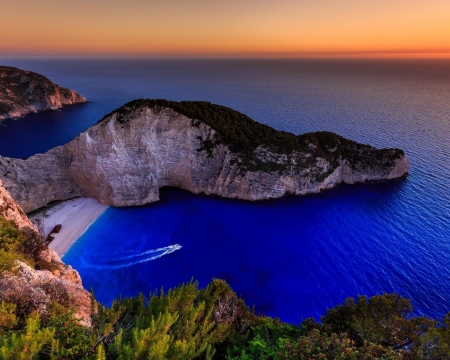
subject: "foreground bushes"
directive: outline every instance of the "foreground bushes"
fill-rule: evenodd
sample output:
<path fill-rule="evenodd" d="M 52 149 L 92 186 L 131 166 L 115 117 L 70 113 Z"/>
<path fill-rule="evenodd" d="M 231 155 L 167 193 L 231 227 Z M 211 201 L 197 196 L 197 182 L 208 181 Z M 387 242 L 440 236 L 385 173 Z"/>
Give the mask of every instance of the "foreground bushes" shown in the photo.
<path fill-rule="evenodd" d="M 72 319 L 70 312 L 56 302 L 46 318 L 40 318 L 33 312 L 24 321 L 25 326 L 20 326 L 17 309 L 14 304 L 1 303 L 0 312 L 0 326 L 2 337 L 0 341 L 0 357 L 5 358 L 17 358 L 17 353 L 26 353 L 28 358 L 78 359 L 83 358 L 145 359 L 149 358 L 160 359 L 191 359 L 200 357 L 211 359 L 216 351 L 216 345 L 223 343 L 229 336 L 238 336 L 247 330 L 250 325 L 252 316 L 242 300 L 238 298 L 225 282 L 217 279 L 204 289 L 199 290 L 197 284 L 192 282 L 171 290 L 167 293 L 151 294 L 147 301 L 143 296 L 115 301 L 110 308 L 100 308 L 93 319 L 93 325 L 90 329 L 80 326 L 77 321 Z"/>
<path fill-rule="evenodd" d="M 46 247 L 44 241 L 40 235 L 30 228 L 26 227 L 22 229 L 18 229 L 14 222 L 6 220 L 2 217 L 0 217 L 0 274 L 5 270 L 11 271 L 15 266 L 16 260 L 20 260 L 33 267 L 35 267 L 38 256 Z"/>
<path fill-rule="evenodd" d="M 428 318 L 411 316 L 412 306 L 408 300 L 393 294 L 386 294 L 369 298 L 347 299 L 343 304 L 327 311 L 320 323 L 308 318 L 299 326 L 284 323 L 278 320 L 254 315 L 236 295 L 223 280 L 214 280 L 204 289 L 199 289 L 195 282 L 182 285 L 166 293 L 151 294 L 147 300 L 142 296 L 114 301 L 110 308 L 100 307 L 93 320 L 93 326 L 89 328 L 81 326 L 62 305 L 54 303 L 46 316 L 39 316 L 33 312 L 23 319 L 15 305 L 2 302 L 0 306 L 0 359 L 227 359 L 450 359 L 450 314 L 440 323 Z"/>
<path fill-rule="evenodd" d="M 414 317 L 410 301 L 395 294 L 385 294 L 368 298 L 361 296 L 356 299 L 349 298 L 341 305 L 327 311 L 320 323 L 308 318 L 299 326 L 284 323 L 276 319 L 254 315 L 223 280 L 213 280 L 205 289 L 199 289 L 196 281 L 185 284 L 167 292 L 153 293 L 147 299 L 142 296 L 114 301 L 110 308 L 98 306 L 91 327 L 83 327 L 72 315 L 70 295 L 52 284 L 40 292 L 27 282 L 16 282 L 11 275 L 16 258 L 38 267 L 37 259 L 43 245 L 42 238 L 32 231 L 20 230 L 12 223 L 0 218 L 0 359 L 174 359 L 408 359 L 450 359 L 450 312 L 441 323 L 426 317 Z M 40 311 L 43 296 L 51 291 L 51 297 L 44 311 Z"/>

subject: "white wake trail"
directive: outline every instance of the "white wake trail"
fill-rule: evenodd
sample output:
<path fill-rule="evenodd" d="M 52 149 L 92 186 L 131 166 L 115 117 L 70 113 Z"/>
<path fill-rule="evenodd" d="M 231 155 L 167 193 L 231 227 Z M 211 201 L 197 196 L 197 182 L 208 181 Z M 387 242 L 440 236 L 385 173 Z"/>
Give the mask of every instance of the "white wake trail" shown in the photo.
<path fill-rule="evenodd" d="M 157 259 L 161 257 L 172 253 L 182 248 L 182 246 L 178 244 L 174 244 L 166 247 L 154 249 L 149 250 L 138 254 L 132 255 L 127 256 L 119 259 L 106 259 L 105 263 L 99 262 L 98 259 L 94 263 L 90 264 L 91 268 L 110 270 L 118 269 L 127 267 L 143 263 Z"/>

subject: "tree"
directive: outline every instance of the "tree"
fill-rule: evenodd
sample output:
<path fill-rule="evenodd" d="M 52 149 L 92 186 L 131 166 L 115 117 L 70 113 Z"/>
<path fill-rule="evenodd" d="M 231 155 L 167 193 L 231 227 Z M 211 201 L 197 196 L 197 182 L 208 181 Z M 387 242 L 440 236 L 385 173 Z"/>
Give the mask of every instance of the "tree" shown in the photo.
<path fill-rule="evenodd" d="M 40 329 L 40 319 L 38 313 L 34 313 L 29 316 L 24 330 L 20 332 L 9 332 L 0 339 L 0 358 L 6 360 L 26 360 L 35 358 L 41 351 L 44 346 L 50 345 L 54 334 L 54 330 L 48 328 Z"/>
<path fill-rule="evenodd" d="M 420 346 L 421 338 L 427 331 L 436 325 L 435 321 L 426 317 L 412 317 L 413 307 L 411 301 L 396 294 L 385 294 L 381 295 L 376 295 L 368 299 L 364 296 L 359 296 L 356 302 L 351 298 L 346 299 L 344 304 L 328 310 L 326 314 L 322 319 L 325 329 L 329 334 L 334 333 L 338 334 L 347 333 L 350 339 L 356 342 L 356 346 L 363 346 L 365 342 L 371 343 L 395 350 L 401 353 L 415 351 Z"/>

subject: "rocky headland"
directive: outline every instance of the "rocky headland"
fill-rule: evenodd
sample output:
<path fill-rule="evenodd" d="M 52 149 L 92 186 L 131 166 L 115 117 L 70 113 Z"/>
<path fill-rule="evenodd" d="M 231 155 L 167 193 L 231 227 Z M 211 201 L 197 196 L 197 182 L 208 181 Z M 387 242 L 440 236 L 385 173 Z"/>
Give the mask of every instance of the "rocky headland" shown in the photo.
<path fill-rule="evenodd" d="M 34 72 L 21 70 L 17 68 L 8 66 L 0 66 L 0 120 L 19 118 L 30 113 L 35 113 L 40 111 L 61 109 L 63 105 L 65 105 L 87 102 L 86 98 L 72 90 L 55 84 L 44 76 Z"/>
<path fill-rule="evenodd" d="M 35 266 L 17 260 L 15 268 L 11 271 L 2 271 L 0 278 L 0 301 L 18 303 L 24 308 L 31 309 L 42 315 L 46 314 L 51 304 L 55 301 L 64 305 L 74 310 L 74 316 L 81 320 L 82 324 L 89 325 L 91 321 L 91 294 L 84 289 L 78 272 L 70 266 L 63 263 L 58 255 L 50 247 L 42 247 L 41 251 L 36 254 L 32 262 Z M 16 227 L 33 238 L 39 238 L 38 231 L 22 210 L 3 187 L 0 180 L 0 218 L 13 222 Z M 5 239 L 1 239 L 0 245 L 4 246 Z"/>
<path fill-rule="evenodd" d="M 405 153 L 399 149 L 378 149 L 349 140 L 330 132 L 320 132 L 297 135 L 279 131 L 256 122 L 241 113 L 225 107 L 204 102 L 172 102 L 164 100 L 135 100 L 112 112 L 66 145 L 54 148 L 43 154 L 37 154 L 25 160 L 0 157 L 0 176 L 5 187 L 26 213 L 52 202 L 82 196 L 94 197 L 104 204 L 116 206 L 131 206 L 145 204 L 159 200 L 159 189 L 166 186 L 178 187 L 196 193 L 248 200 L 261 200 L 281 197 L 287 194 L 299 195 L 319 192 L 342 183 L 350 184 L 401 178 L 409 172 L 409 164 Z"/>

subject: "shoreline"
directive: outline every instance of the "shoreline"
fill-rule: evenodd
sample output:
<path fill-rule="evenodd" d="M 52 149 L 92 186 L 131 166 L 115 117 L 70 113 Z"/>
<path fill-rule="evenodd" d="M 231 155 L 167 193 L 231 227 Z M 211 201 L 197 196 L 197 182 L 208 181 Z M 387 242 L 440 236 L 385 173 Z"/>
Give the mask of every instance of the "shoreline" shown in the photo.
<path fill-rule="evenodd" d="M 109 206 L 99 203 L 95 198 L 82 197 L 60 202 L 48 208 L 44 208 L 34 213 L 30 219 L 36 226 L 40 219 L 42 223 L 41 227 L 46 238 L 57 224 L 63 225 L 59 233 L 53 233 L 54 240 L 49 245 L 61 258 L 76 241 L 101 215 Z"/>

